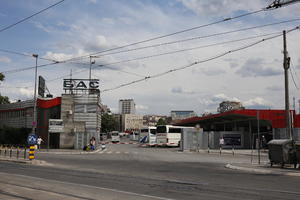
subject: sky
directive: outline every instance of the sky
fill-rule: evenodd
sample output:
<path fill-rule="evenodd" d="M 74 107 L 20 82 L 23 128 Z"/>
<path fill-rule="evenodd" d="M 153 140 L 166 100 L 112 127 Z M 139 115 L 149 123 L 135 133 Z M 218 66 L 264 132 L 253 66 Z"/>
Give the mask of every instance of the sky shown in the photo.
<path fill-rule="evenodd" d="M 280 36 L 239 51 L 234 51 L 218 58 L 207 61 L 208 59 L 279 34 L 284 30 L 290 30 L 300 25 L 300 2 L 278 9 L 265 11 L 192 30 L 182 33 L 112 51 L 98 54 L 92 69 L 92 78 L 99 79 L 102 103 L 108 106 L 114 113 L 118 112 L 118 99 L 135 99 L 137 114 L 146 114 L 169 115 L 171 110 L 194 110 L 198 115 L 217 112 L 217 108 L 222 101 L 240 101 L 244 107 L 251 109 L 285 109 L 284 98 L 283 40 Z M 22 70 L 19 69 L 35 66 L 35 58 L 8 53 L 1 50 L 8 50 L 28 55 L 39 54 L 38 65 L 46 64 L 50 62 L 39 58 L 44 58 L 61 61 L 95 53 L 195 27 L 258 10 L 269 5 L 273 0 L 163 0 L 66 0 L 60 4 L 15 26 L 0 33 L 0 71 L 5 73 L 5 81 L 0 84 L 0 94 L 10 97 L 11 101 L 33 99 L 34 81 L 34 69 Z M 63 78 L 69 78 L 72 70 L 72 78 L 89 78 L 89 56 L 72 61 L 38 68 L 38 75 L 45 77 L 47 87 L 54 96 L 60 96 L 63 92 Z M 0 30 L 59 1 L 57 0 L 12 0 L 0 2 Z M 300 31 L 296 30 L 287 34 L 287 45 L 291 63 L 289 74 L 290 102 L 293 109 L 293 96 L 296 102 L 296 110 L 300 110 L 298 105 L 300 82 Z M 184 68 L 161 76 L 147 79 L 115 90 L 117 86 L 175 69 Z M 295 21 L 225 34 L 218 34 L 299 18 Z M 16 72 L 6 72 L 17 68 Z M 156 47 L 143 48 L 151 45 Z"/>

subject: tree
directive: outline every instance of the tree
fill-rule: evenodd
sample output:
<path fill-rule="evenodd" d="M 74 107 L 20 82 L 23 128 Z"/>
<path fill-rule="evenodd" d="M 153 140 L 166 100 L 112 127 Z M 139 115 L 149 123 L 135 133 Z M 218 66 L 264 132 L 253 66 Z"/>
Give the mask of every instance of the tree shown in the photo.
<path fill-rule="evenodd" d="M 104 113 L 101 118 L 101 132 L 103 132 L 107 133 L 112 131 L 116 129 L 115 128 L 117 124 L 117 122 L 113 116 L 113 115 L 106 113 Z"/>
<path fill-rule="evenodd" d="M 162 118 L 160 118 L 157 123 L 157 127 L 159 125 L 167 125 L 166 121 Z"/>
<path fill-rule="evenodd" d="M 0 104 L 5 104 L 10 103 L 9 98 L 6 96 L 1 96 L 1 92 L 0 94 Z M 5 75 L 1 73 L 0 74 L 0 81 L 4 81 L 5 77 Z"/>

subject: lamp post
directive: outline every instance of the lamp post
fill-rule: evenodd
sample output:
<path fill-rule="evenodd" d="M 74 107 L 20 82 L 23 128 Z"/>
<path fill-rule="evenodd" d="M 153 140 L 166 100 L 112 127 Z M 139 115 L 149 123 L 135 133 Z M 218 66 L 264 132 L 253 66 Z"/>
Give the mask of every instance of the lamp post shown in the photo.
<path fill-rule="evenodd" d="M 37 68 L 38 54 L 32 54 L 33 57 L 36 58 L 35 76 L 35 80 L 34 95 L 34 103 L 33 116 L 32 129 L 32 133 L 36 134 L 37 120 L 37 99 L 36 95 L 37 85 Z"/>

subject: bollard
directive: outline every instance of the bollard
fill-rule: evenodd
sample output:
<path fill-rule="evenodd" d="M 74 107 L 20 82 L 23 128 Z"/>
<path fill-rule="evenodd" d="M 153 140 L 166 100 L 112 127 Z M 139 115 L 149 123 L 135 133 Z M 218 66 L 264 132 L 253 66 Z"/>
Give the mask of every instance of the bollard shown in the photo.
<path fill-rule="evenodd" d="M 24 159 L 26 159 L 26 146 L 24 146 Z"/>
<path fill-rule="evenodd" d="M 9 155 L 11 156 L 9 156 L 11 159 L 12 155 L 12 147 L 10 147 L 10 151 Z"/>
<path fill-rule="evenodd" d="M 7 147 L 5 147 L 4 155 L 6 158 L 7 151 Z"/>
<path fill-rule="evenodd" d="M 16 156 L 18 160 L 19 158 L 19 147 L 17 147 L 17 155 Z"/>
<path fill-rule="evenodd" d="M 232 145 L 232 154 L 234 157 L 234 145 Z"/>
<path fill-rule="evenodd" d="M 34 158 L 35 149 L 35 145 L 31 145 L 30 147 L 29 154 L 29 160 L 33 160 Z"/>

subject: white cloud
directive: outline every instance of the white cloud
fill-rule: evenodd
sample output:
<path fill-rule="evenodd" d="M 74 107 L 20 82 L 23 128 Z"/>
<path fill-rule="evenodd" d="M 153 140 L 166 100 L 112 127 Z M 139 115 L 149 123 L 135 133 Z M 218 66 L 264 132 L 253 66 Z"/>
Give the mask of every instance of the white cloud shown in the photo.
<path fill-rule="evenodd" d="M 0 62 L 6 63 L 10 63 L 11 61 L 11 59 L 7 57 L 1 56 L 0 58 Z"/>
<path fill-rule="evenodd" d="M 244 102 L 243 105 L 247 108 L 251 108 L 255 109 L 253 108 L 260 109 L 267 109 L 272 107 L 272 103 L 260 97 L 255 97 L 257 98 L 251 99 L 249 100 Z"/>
<path fill-rule="evenodd" d="M 33 97 L 34 91 L 31 89 L 24 88 L 20 88 L 19 91 L 21 95 L 21 96 L 25 96 L 25 97 L 29 98 Z"/>
<path fill-rule="evenodd" d="M 260 58 L 251 58 L 246 61 L 246 62 L 240 69 L 235 72 L 243 77 L 249 77 L 266 76 L 274 76 L 282 74 L 282 70 L 276 69 L 266 66 L 264 59 Z"/>
<path fill-rule="evenodd" d="M 148 106 L 137 104 L 136 107 L 137 110 L 140 111 L 148 110 L 150 108 Z"/>
<path fill-rule="evenodd" d="M 242 10 L 249 11 L 257 10 L 261 8 L 267 6 L 266 1 L 260 0 L 243 1 L 239 0 L 208 0 L 210 1 L 204 0 L 177 0 L 180 2 L 189 9 L 201 16 L 210 15 L 218 15 L 216 16 L 224 15 L 228 15 L 232 13 L 233 12 Z"/>

